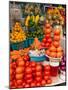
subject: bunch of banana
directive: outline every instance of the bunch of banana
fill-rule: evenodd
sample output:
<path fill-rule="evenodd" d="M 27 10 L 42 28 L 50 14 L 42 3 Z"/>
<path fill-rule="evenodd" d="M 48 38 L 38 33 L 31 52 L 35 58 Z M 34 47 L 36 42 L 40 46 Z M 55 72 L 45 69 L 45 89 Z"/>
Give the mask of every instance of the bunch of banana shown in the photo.
<path fill-rule="evenodd" d="M 40 19 L 40 16 L 39 15 L 33 16 L 35 15 L 29 16 L 29 14 L 26 18 L 25 22 L 25 26 L 27 26 L 27 27 L 32 25 L 28 25 L 30 24 L 29 21 L 32 20 L 32 22 L 35 22 L 35 24 L 39 24 L 38 23 Z"/>
<path fill-rule="evenodd" d="M 16 22 L 16 23 L 12 30 L 12 33 L 10 33 L 10 41 L 14 43 L 24 41 L 26 38 L 26 36 L 24 31 L 21 26 L 19 22 Z"/>

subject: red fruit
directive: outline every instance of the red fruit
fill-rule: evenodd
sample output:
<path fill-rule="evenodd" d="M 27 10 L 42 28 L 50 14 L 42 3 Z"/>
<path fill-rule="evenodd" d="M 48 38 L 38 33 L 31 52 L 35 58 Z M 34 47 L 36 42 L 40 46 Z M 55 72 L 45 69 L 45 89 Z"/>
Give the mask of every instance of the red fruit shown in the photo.
<path fill-rule="evenodd" d="M 51 67 L 50 69 L 50 65 L 45 65 L 44 68 L 44 70 L 50 71 Z"/>
<path fill-rule="evenodd" d="M 46 34 L 45 36 L 46 40 L 51 37 L 51 34 Z"/>
<path fill-rule="evenodd" d="M 28 88 L 31 86 L 28 84 L 27 84 L 23 87 Z"/>
<path fill-rule="evenodd" d="M 56 52 L 56 47 L 54 46 L 52 46 L 49 48 L 50 52 Z"/>
<path fill-rule="evenodd" d="M 44 73 L 45 75 L 50 76 L 50 71 L 45 71 Z"/>
<path fill-rule="evenodd" d="M 40 72 L 36 72 L 36 76 L 42 76 L 42 72 L 38 71 Z"/>
<path fill-rule="evenodd" d="M 48 22 L 46 25 L 46 28 L 50 28 L 51 26 Z"/>
<path fill-rule="evenodd" d="M 30 62 L 28 60 L 25 64 L 26 67 L 30 65 Z"/>
<path fill-rule="evenodd" d="M 59 35 L 55 35 L 54 38 L 55 41 L 59 41 L 60 40 L 60 36 Z"/>
<path fill-rule="evenodd" d="M 36 66 L 36 62 L 33 61 L 30 63 L 32 67 L 35 67 Z"/>
<path fill-rule="evenodd" d="M 25 72 L 28 73 L 32 73 L 32 71 L 31 67 L 26 67 Z"/>
<path fill-rule="evenodd" d="M 50 34 L 51 32 L 51 28 L 46 28 L 45 31 L 46 34 Z"/>
<path fill-rule="evenodd" d="M 35 72 L 36 68 L 34 67 L 32 67 L 32 72 Z"/>
<path fill-rule="evenodd" d="M 42 80 L 41 83 L 42 86 L 45 86 L 46 85 L 46 81 L 44 80 Z"/>
<path fill-rule="evenodd" d="M 13 85 L 13 82 L 11 80 L 10 82 L 10 87 L 14 86 Z"/>
<path fill-rule="evenodd" d="M 36 78 L 37 83 L 38 81 L 39 83 L 42 79 L 42 77 L 38 76 Z"/>
<path fill-rule="evenodd" d="M 26 79 L 27 84 L 28 83 L 31 83 L 32 82 L 32 78 L 28 79 Z"/>
<path fill-rule="evenodd" d="M 32 78 L 32 74 L 28 74 L 24 77 L 28 78 Z"/>
<path fill-rule="evenodd" d="M 23 74 L 22 73 L 20 74 L 16 74 L 16 79 L 19 80 L 23 78 Z"/>
<path fill-rule="evenodd" d="M 56 48 L 57 47 L 61 44 L 57 41 L 54 41 L 53 44 Z"/>
<path fill-rule="evenodd" d="M 41 86 L 41 84 L 42 83 L 38 82 L 36 84 L 37 87 Z"/>
<path fill-rule="evenodd" d="M 52 82 L 51 78 L 50 80 L 49 78 L 47 81 L 47 84 L 51 84 Z"/>
<path fill-rule="evenodd" d="M 50 77 L 45 75 L 44 78 L 46 80 L 50 79 L 48 78 Z"/>
<path fill-rule="evenodd" d="M 57 54 L 57 58 L 61 58 L 62 54 L 62 52 L 58 52 Z"/>
<path fill-rule="evenodd" d="M 50 38 L 46 41 L 48 41 L 48 43 L 52 43 L 52 39 Z"/>
<path fill-rule="evenodd" d="M 20 61 L 18 62 L 18 66 L 24 66 L 25 65 L 25 61 L 21 60 L 23 61 Z"/>
<path fill-rule="evenodd" d="M 10 75 L 14 74 L 13 73 L 13 69 L 11 67 L 10 69 Z"/>
<path fill-rule="evenodd" d="M 51 52 L 50 57 L 56 58 L 56 52 Z"/>
<path fill-rule="evenodd" d="M 54 32 L 55 35 L 60 35 L 60 30 L 59 29 L 55 29 Z"/>
<path fill-rule="evenodd" d="M 36 83 L 35 82 L 31 82 L 31 87 L 35 87 L 36 85 Z"/>
<path fill-rule="evenodd" d="M 22 61 L 23 60 L 21 56 L 16 60 L 18 61 Z"/>
<path fill-rule="evenodd" d="M 47 48 L 51 45 L 47 42 L 46 44 L 45 44 L 46 49 Z"/>
<path fill-rule="evenodd" d="M 48 50 L 47 49 L 46 53 L 49 57 L 50 54 L 50 51 Z"/>
<path fill-rule="evenodd" d="M 42 66 L 41 65 L 37 65 L 36 67 L 36 71 L 41 71 L 42 70 Z"/>
<path fill-rule="evenodd" d="M 18 74 L 23 72 L 24 71 L 24 67 L 23 67 L 20 66 L 16 68 L 16 73 Z"/>
<path fill-rule="evenodd" d="M 17 85 L 21 85 L 22 84 L 22 80 L 17 80 L 16 83 L 17 81 Z"/>
<path fill-rule="evenodd" d="M 46 38 L 43 38 L 42 42 L 45 43 L 46 43 Z"/>
<path fill-rule="evenodd" d="M 14 62 L 12 63 L 14 70 L 16 67 L 16 62 Z"/>
<path fill-rule="evenodd" d="M 62 52 L 62 47 L 60 45 L 57 49 L 57 52 Z"/>
<path fill-rule="evenodd" d="M 26 84 L 23 80 L 22 85 L 24 88 Z"/>
<path fill-rule="evenodd" d="M 26 61 L 29 61 L 30 59 L 31 58 L 27 55 L 26 55 L 22 58 Z"/>
<path fill-rule="evenodd" d="M 44 47 L 45 47 L 45 43 L 43 42 L 41 42 L 41 46 Z"/>

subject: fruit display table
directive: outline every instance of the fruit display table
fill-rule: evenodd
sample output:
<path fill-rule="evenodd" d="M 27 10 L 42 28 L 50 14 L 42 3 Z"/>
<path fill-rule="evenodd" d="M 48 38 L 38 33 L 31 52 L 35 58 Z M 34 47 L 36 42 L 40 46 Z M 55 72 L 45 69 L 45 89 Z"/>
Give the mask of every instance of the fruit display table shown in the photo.
<path fill-rule="evenodd" d="M 9 76 L 10 76 L 9 84 L 9 88 L 12 89 L 30 88 L 37 87 L 42 87 L 57 86 L 66 85 L 66 52 L 65 48 L 66 44 L 66 39 L 65 35 L 66 31 L 66 10 L 66 6 L 64 5 L 47 4 L 35 3 L 18 2 L 10 1 L 10 22 L 10 43 L 10 61 L 9 66 L 10 72 Z M 11 11 L 12 9 L 12 13 Z M 11 20 L 12 19 L 14 20 Z"/>

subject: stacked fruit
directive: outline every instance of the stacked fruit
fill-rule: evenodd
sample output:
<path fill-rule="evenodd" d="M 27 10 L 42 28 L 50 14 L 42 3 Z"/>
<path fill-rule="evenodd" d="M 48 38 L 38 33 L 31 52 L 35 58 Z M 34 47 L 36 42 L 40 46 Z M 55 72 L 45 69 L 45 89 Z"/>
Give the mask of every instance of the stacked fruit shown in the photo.
<path fill-rule="evenodd" d="M 56 28 L 55 30 L 54 28 L 54 39 L 51 46 L 46 52 L 47 55 L 51 57 L 58 58 L 60 58 L 62 56 L 63 52 L 62 47 L 60 45 L 60 29 Z"/>
<path fill-rule="evenodd" d="M 26 59 L 26 57 L 25 54 L 24 56 L 19 56 L 14 60 L 11 58 L 12 59 L 10 63 L 10 88 L 26 88 L 31 87 L 44 86 L 48 84 L 51 84 L 52 82 L 50 74 L 50 66 L 48 65 L 44 65 L 44 66 L 40 63 L 39 63 L 32 61 L 30 63 L 29 58 L 28 54 Z"/>
<path fill-rule="evenodd" d="M 43 38 L 42 42 L 42 46 L 46 48 L 50 47 L 52 42 L 51 34 L 52 28 L 50 24 L 48 23 L 47 22 L 44 28 L 45 37 Z"/>
<path fill-rule="evenodd" d="M 15 26 L 13 28 L 12 33 L 10 33 L 10 41 L 14 43 L 19 42 L 20 42 L 26 39 L 25 33 L 21 26 L 19 22 L 16 22 Z"/>

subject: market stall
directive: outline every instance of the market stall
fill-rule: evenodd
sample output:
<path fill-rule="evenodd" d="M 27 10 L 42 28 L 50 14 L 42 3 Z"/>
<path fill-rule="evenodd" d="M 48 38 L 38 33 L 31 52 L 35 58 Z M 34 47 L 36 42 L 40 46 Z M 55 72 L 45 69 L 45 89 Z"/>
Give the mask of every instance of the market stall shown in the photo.
<path fill-rule="evenodd" d="M 13 11 L 9 13 L 10 15 L 10 88 L 21 88 L 38 87 L 47 86 L 62 85 L 66 83 L 66 50 L 65 52 L 66 38 L 65 34 L 66 32 L 66 20 L 65 22 L 66 16 L 66 9 L 65 5 L 54 5 L 50 4 L 32 3 L 12 2 L 10 2 L 10 10 L 12 10 Z"/>

